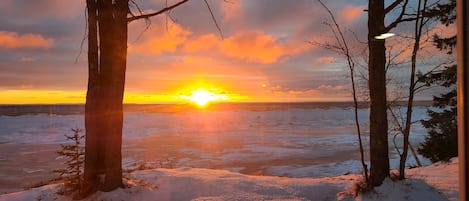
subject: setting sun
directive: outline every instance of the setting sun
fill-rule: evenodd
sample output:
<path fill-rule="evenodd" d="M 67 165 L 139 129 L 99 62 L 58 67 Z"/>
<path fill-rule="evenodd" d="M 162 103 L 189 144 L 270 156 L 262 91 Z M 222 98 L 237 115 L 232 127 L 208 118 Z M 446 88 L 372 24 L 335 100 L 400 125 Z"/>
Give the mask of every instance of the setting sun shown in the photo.
<path fill-rule="evenodd" d="M 183 99 L 185 99 L 190 101 L 196 104 L 200 107 L 204 107 L 205 106 L 210 102 L 225 100 L 229 99 L 228 98 L 227 95 L 223 94 L 219 94 L 209 91 L 205 89 L 199 89 L 192 91 L 190 96 L 186 96 L 184 95 L 180 97 Z"/>

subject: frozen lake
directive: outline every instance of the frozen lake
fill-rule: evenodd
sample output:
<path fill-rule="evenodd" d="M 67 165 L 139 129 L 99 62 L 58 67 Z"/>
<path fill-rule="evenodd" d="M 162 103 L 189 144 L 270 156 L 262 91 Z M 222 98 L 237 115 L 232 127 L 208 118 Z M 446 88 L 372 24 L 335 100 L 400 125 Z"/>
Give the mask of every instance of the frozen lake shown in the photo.
<path fill-rule="evenodd" d="M 321 177 L 360 172 L 358 144 L 352 108 L 343 103 L 291 103 L 249 104 L 216 105 L 203 110 L 179 105 L 159 105 L 127 106 L 124 118 L 123 150 L 124 166 L 128 167 L 136 163 L 147 163 L 148 166 L 187 167 L 222 169 L 254 175 L 272 175 L 294 177 Z M 34 107 L 26 108 L 3 108 L 0 112 L 5 113 L 0 118 L 0 189 L 12 189 L 25 187 L 54 177 L 52 170 L 60 167 L 61 161 L 56 153 L 61 143 L 66 143 L 64 134 L 72 134 L 70 128 L 84 128 L 84 118 L 81 106 L 46 107 L 39 109 Z M 417 122 L 412 128 L 411 142 L 416 148 L 424 139 L 427 131 Z M 365 146 L 368 150 L 368 108 L 361 108 L 359 112 Z M 414 109 L 414 121 L 426 118 L 426 107 L 417 105 Z M 390 143 L 391 165 L 397 168 L 398 160 L 394 148 Z M 408 166 L 415 165 L 414 159 L 410 155 Z M 424 163 L 429 164 L 428 160 L 423 159 Z M 392 143 L 392 134 L 389 141 Z"/>

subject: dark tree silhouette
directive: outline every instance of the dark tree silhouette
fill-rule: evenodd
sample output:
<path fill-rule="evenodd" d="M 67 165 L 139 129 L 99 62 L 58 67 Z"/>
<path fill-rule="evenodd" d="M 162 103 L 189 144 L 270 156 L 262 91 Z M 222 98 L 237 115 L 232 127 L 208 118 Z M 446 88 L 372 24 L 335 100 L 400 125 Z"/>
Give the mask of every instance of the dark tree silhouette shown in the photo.
<path fill-rule="evenodd" d="M 409 95 L 407 103 L 407 107 L 406 118 L 403 131 L 403 147 L 401 155 L 400 153 L 399 176 L 400 181 L 405 178 L 405 167 L 407 159 L 409 144 L 410 129 L 411 125 L 414 98 L 416 91 L 417 87 L 417 83 L 415 80 L 416 70 L 417 54 L 420 48 L 420 42 L 422 34 L 422 31 L 428 19 L 420 17 L 422 12 L 426 9 L 428 0 L 419 0 L 416 13 L 417 19 L 415 20 L 414 35 L 414 45 L 412 50 L 411 63 L 411 71 L 410 78 Z M 416 156 L 417 162 L 418 160 Z"/>
<path fill-rule="evenodd" d="M 85 157 L 84 184 L 83 197 L 97 190 L 109 191 L 122 186 L 122 159 L 121 155 L 122 139 L 123 117 L 123 101 L 127 53 L 127 32 L 129 22 L 140 19 L 146 19 L 161 14 L 187 2 L 189 0 L 184 0 L 153 13 L 136 15 L 132 14 L 129 8 L 129 2 L 135 3 L 130 0 L 87 0 L 88 26 L 89 33 L 88 46 L 89 75 L 85 111 L 86 144 Z"/>
<path fill-rule="evenodd" d="M 385 50 L 385 40 L 379 40 L 374 38 L 377 36 L 386 33 L 384 22 L 385 15 L 384 0 L 369 0 L 368 21 L 368 37 L 369 59 L 368 63 L 369 75 L 369 80 L 368 84 L 370 97 L 370 171 L 370 185 L 375 186 L 381 185 L 385 177 L 389 177 L 388 135 L 387 134 L 388 129 L 386 107 L 386 86 L 385 65 L 386 61 Z"/>
<path fill-rule="evenodd" d="M 358 114 L 359 104 L 357 94 L 357 88 L 355 80 L 355 60 L 349 47 L 342 30 L 335 17 L 331 10 L 320 0 L 317 0 L 321 5 L 327 12 L 333 23 L 333 24 L 326 23 L 332 31 L 331 31 L 335 39 L 335 44 L 318 44 L 325 47 L 326 49 L 337 52 L 342 56 L 346 58 L 349 69 L 350 75 L 352 92 L 354 107 L 354 117 L 357 134 L 359 145 L 360 158 L 363 170 L 365 180 L 365 184 L 368 185 L 369 181 L 368 172 L 368 168 L 366 162 L 365 163 L 364 150 L 362 140 L 362 134 Z"/>
<path fill-rule="evenodd" d="M 428 158 L 433 162 L 440 161 L 446 161 L 458 155 L 457 119 L 457 100 L 456 81 L 457 65 L 449 66 L 442 70 L 430 74 L 420 75 L 418 81 L 427 85 L 437 85 L 452 89 L 449 92 L 433 97 L 433 106 L 439 108 L 439 112 L 428 108 L 427 113 L 431 119 L 421 121 L 424 127 L 429 131 L 429 135 L 421 145 L 418 150 L 419 153 Z M 438 4 L 423 14 L 429 17 L 438 19 L 441 23 L 447 26 L 454 23 L 456 19 L 456 0 L 452 0 L 446 3 Z M 445 38 L 435 35 L 434 42 L 436 47 L 443 51 L 447 51 L 448 54 L 452 54 L 456 44 L 456 35 Z"/>
<path fill-rule="evenodd" d="M 370 171 L 370 183 L 373 187 L 381 185 L 385 178 L 389 176 L 388 130 L 387 113 L 386 80 L 386 55 L 385 40 L 375 38 L 382 34 L 390 32 L 394 28 L 400 23 L 412 21 L 416 20 L 415 15 L 407 13 L 409 0 L 395 0 L 387 3 L 386 8 L 383 0 L 370 0 L 368 6 L 368 48 L 369 52 L 368 69 L 368 83 L 370 103 L 370 162 L 371 166 Z M 395 16 L 393 19 L 384 19 L 388 16 Z M 390 23 L 385 25 L 385 21 Z M 387 14 L 394 13 L 392 15 Z"/>
<path fill-rule="evenodd" d="M 158 11 L 150 13 L 143 13 L 136 3 L 132 0 L 87 0 L 88 26 L 88 51 L 89 75 L 85 109 L 85 121 L 86 137 L 84 179 L 82 194 L 83 198 L 96 190 L 110 191 L 122 186 L 122 158 L 121 154 L 123 119 L 123 100 L 127 57 L 128 23 L 142 19 L 148 20 L 152 17 L 165 13 L 189 1 L 190 0 L 181 0 Z M 217 23 L 207 0 L 204 1 L 220 34 L 221 30 Z M 135 5 L 139 12 L 136 16 L 129 7 L 129 3 Z"/>
<path fill-rule="evenodd" d="M 435 84 L 449 88 L 453 88 L 449 92 L 433 97 L 433 106 L 439 109 L 437 110 L 428 109 L 427 113 L 431 119 L 421 121 L 422 125 L 429 131 L 429 135 L 421 145 L 418 150 L 419 153 L 428 158 L 433 162 L 442 161 L 449 161 L 449 159 L 458 155 L 457 126 L 457 103 L 456 80 L 456 65 L 454 65 L 443 69 L 445 70 L 438 71 L 431 74 L 419 77 L 419 81 L 431 85 Z"/>
<path fill-rule="evenodd" d="M 82 179 L 83 174 L 84 148 L 82 144 L 84 136 L 81 134 L 82 130 L 77 128 L 71 130 L 73 131 L 74 135 L 65 135 L 66 139 L 73 143 L 61 144 L 61 150 L 57 152 L 59 156 L 63 157 L 67 160 L 64 163 L 66 167 L 59 169 L 53 171 L 59 173 L 64 185 L 60 192 L 61 193 L 66 195 L 75 194 L 79 196 L 82 185 L 83 177 Z"/>

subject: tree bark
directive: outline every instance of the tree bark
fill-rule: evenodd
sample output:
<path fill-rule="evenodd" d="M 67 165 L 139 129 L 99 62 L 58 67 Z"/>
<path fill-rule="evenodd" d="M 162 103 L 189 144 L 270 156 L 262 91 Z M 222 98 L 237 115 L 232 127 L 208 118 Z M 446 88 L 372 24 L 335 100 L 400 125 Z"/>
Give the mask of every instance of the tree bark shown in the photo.
<path fill-rule="evenodd" d="M 86 134 L 85 145 L 86 143 L 85 152 L 84 181 L 84 185 L 82 191 L 85 194 L 96 191 L 97 185 L 97 177 L 99 169 L 103 170 L 104 165 L 102 162 L 102 152 L 98 151 L 99 147 L 99 124 L 98 122 L 100 113 L 99 98 L 100 91 L 99 66 L 97 22 L 97 4 L 96 0 L 87 0 L 88 28 L 88 84 L 85 108 L 85 128 Z"/>
<path fill-rule="evenodd" d="M 121 152 L 122 144 L 123 112 L 123 99 L 124 93 L 127 52 L 128 23 L 133 20 L 140 19 L 144 19 L 161 14 L 189 1 L 183 0 L 171 6 L 166 7 L 154 13 L 138 15 L 130 18 L 126 17 L 129 12 L 129 0 L 86 0 L 87 5 L 89 37 L 88 46 L 89 75 L 85 111 L 86 146 L 85 151 L 84 185 L 82 191 L 82 198 L 98 190 L 106 191 L 110 191 L 122 186 L 122 156 Z"/>
<path fill-rule="evenodd" d="M 104 163 L 105 168 L 104 170 L 105 176 L 104 185 L 102 190 L 109 191 L 122 186 L 122 159 L 121 154 L 123 119 L 123 99 L 125 78 L 127 47 L 127 22 L 128 0 L 117 0 L 113 2 L 112 0 L 98 0 L 98 22 L 99 30 L 100 58 L 101 90 L 100 97 L 103 104 L 102 119 L 99 120 L 102 127 L 102 131 Z"/>
<path fill-rule="evenodd" d="M 87 194 L 97 190 L 109 191 L 122 186 L 122 159 L 121 155 L 122 139 L 123 117 L 123 101 L 125 78 L 127 47 L 127 22 L 128 0 L 87 0 L 89 39 L 89 48 L 88 52 L 89 66 L 89 75 L 87 97 L 85 108 L 86 145 L 85 156 L 85 188 L 83 192 Z M 104 183 L 100 183 L 99 179 L 100 175 L 104 176 Z"/>
<path fill-rule="evenodd" d="M 386 95 L 385 56 L 385 41 L 376 39 L 374 37 L 383 33 L 385 29 L 384 20 L 385 15 L 384 2 L 383 0 L 369 0 L 368 17 L 368 36 L 369 58 L 369 83 L 368 81 L 370 100 L 370 161 L 371 165 L 370 172 L 370 184 L 373 186 L 377 186 L 381 185 L 384 179 L 389 176 L 388 134 L 388 126 L 386 109 L 387 107 Z"/>

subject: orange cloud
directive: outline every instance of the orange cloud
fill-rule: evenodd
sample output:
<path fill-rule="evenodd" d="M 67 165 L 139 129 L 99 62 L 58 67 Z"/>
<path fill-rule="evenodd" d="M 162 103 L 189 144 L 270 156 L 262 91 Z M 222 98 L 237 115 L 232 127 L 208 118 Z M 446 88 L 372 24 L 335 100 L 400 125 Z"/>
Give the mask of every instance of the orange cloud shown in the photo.
<path fill-rule="evenodd" d="M 288 54 L 288 51 L 284 45 L 278 44 L 276 38 L 270 35 L 266 35 L 259 31 L 250 31 L 246 32 L 241 32 L 234 35 L 224 40 L 220 47 L 223 54 L 227 55 L 227 56 L 232 58 L 245 60 L 251 62 L 263 63 L 264 64 L 274 63 L 278 61 L 280 57 Z"/>
<path fill-rule="evenodd" d="M 214 63 L 213 59 L 209 57 L 200 57 L 188 56 L 183 58 L 183 62 L 189 64 L 203 64 L 205 65 Z"/>
<path fill-rule="evenodd" d="M 166 31 L 166 25 L 164 21 L 160 20 L 158 25 L 153 25 L 146 31 L 142 33 L 141 38 L 137 39 L 135 43 L 130 42 L 128 46 L 129 53 L 148 55 L 158 55 L 167 52 L 171 53 L 176 52 L 177 48 L 186 42 L 188 37 L 193 33 L 189 30 L 185 29 L 178 24 L 168 21 L 168 28 Z M 136 30 L 145 30 L 144 23 L 137 23 L 137 25 L 131 27 L 131 29 Z"/>
<path fill-rule="evenodd" d="M 173 92 L 198 80 L 216 83 L 214 86 L 223 86 L 229 91 L 234 93 L 250 95 L 246 91 L 253 92 L 253 85 L 260 86 L 262 82 L 266 82 L 266 76 L 259 69 L 255 68 L 256 64 L 247 64 L 241 68 L 236 62 L 232 62 L 218 55 L 214 56 L 190 54 L 179 57 L 175 60 L 165 62 L 160 64 L 156 70 L 152 63 L 139 63 L 137 68 L 146 69 L 143 74 L 141 71 L 129 71 L 127 75 L 126 90 L 133 92 L 160 93 Z"/>
<path fill-rule="evenodd" d="M 20 35 L 16 32 L 12 32 L 0 31 L 0 48 L 12 49 L 25 48 L 47 48 L 51 47 L 53 43 L 53 39 L 47 39 L 40 35 L 34 34 L 28 34 Z"/>
<path fill-rule="evenodd" d="M 185 43 L 182 49 L 185 53 L 197 53 L 204 52 L 213 54 L 213 53 L 233 59 L 243 60 L 247 62 L 263 64 L 271 64 L 277 62 L 284 56 L 297 54 L 306 49 L 311 48 L 311 46 L 307 44 L 299 45 L 295 45 L 284 42 L 279 42 L 274 36 L 265 34 L 260 31 L 254 31 L 242 31 L 222 40 L 216 34 L 207 34 L 196 37 L 189 40 Z"/>
<path fill-rule="evenodd" d="M 348 21 L 352 21 L 356 19 L 362 14 L 363 14 L 363 9 L 365 9 L 361 6 L 356 7 L 354 6 L 346 6 L 342 11 L 341 9 L 340 16 L 341 18 L 346 20 Z"/>
<path fill-rule="evenodd" d="M 219 37 L 214 34 L 207 34 L 205 35 L 199 36 L 199 37 L 193 40 L 187 41 L 188 42 L 184 45 L 183 50 L 186 52 L 191 53 L 199 51 L 207 51 L 212 49 L 218 46 L 219 41 L 221 41 L 220 37 Z"/>

